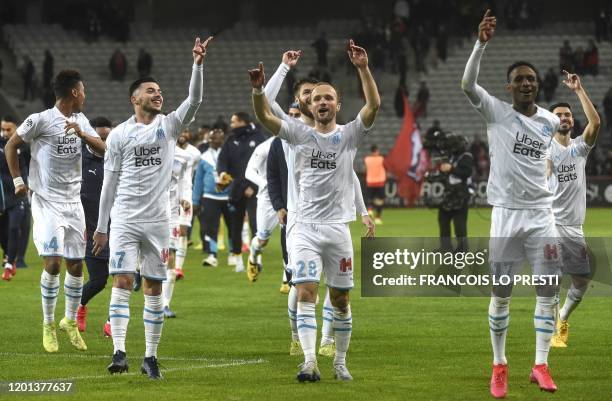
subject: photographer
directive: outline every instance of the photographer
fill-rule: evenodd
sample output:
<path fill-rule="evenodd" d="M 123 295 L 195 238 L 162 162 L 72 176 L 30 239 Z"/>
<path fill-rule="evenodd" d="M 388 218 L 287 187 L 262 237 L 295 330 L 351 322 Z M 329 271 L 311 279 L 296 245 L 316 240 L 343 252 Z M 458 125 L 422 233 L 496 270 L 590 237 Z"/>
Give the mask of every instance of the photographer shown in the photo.
<path fill-rule="evenodd" d="M 455 251 L 465 251 L 467 247 L 467 227 L 468 207 L 470 196 L 470 186 L 474 165 L 473 157 L 467 149 L 467 142 L 464 137 L 441 131 L 426 134 L 424 146 L 430 154 L 432 161 L 438 167 L 427 175 L 427 181 L 432 183 L 437 182 L 441 183 L 444 188 L 442 199 L 438 201 L 430 202 L 430 206 L 438 206 L 438 220 L 440 233 L 441 249 L 445 251 L 453 250 L 451 239 L 451 221 L 453 222 L 457 245 Z"/>

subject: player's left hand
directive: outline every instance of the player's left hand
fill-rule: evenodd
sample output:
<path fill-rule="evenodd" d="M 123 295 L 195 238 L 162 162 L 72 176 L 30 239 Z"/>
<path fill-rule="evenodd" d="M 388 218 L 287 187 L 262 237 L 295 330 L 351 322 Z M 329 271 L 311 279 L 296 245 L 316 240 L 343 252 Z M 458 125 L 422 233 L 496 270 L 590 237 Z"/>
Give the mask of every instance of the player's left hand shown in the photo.
<path fill-rule="evenodd" d="M 93 237 L 93 245 L 92 252 L 94 256 L 98 256 L 104 248 L 106 245 L 108 241 L 108 235 L 105 233 L 101 233 L 97 231 L 95 231 Z"/>
<path fill-rule="evenodd" d="M 64 130 L 66 134 L 66 136 L 68 136 L 73 134 L 82 139 L 83 135 L 83 134 L 78 124 L 75 122 L 66 121 L 66 126 L 65 124 Z M 69 132 L 72 128 L 75 132 Z"/>
<path fill-rule="evenodd" d="M 180 203 L 181 207 L 182 207 L 184 212 L 187 213 L 191 210 L 191 204 L 189 201 L 185 200 L 181 200 Z"/>
<path fill-rule="evenodd" d="M 366 215 L 362 216 L 362 222 L 366 227 L 367 230 L 365 234 L 366 238 L 374 238 L 375 236 L 375 224 L 371 217 L 369 215 Z"/>
<path fill-rule="evenodd" d="M 445 163 L 447 162 L 440 164 L 439 169 L 442 173 L 449 173 L 452 169 L 452 165 L 449 163 Z"/>
<path fill-rule="evenodd" d="M 567 87 L 573 91 L 576 91 L 582 89 L 580 77 L 576 74 L 570 73 L 568 71 L 564 70 L 563 69 L 563 73 L 566 74 L 566 78 L 562 81 Z"/>
<path fill-rule="evenodd" d="M 282 61 L 282 62 L 286 64 L 291 68 L 293 68 L 297 63 L 302 53 L 301 49 L 296 51 L 292 50 L 289 50 L 283 54 Z"/>
<path fill-rule="evenodd" d="M 199 37 L 196 37 L 194 47 L 192 51 L 194 62 L 195 64 L 200 65 L 202 64 L 206 55 L 208 46 L 210 42 L 214 37 L 210 36 L 203 43 Z"/>
<path fill-rule="evenodd" d="M 262 88 L 263 85 L 265 80 L 265 76 L 263 62 L 259 62 L 259 64 L 258 68 L 250 70 L 248 70 L 250 80 L 252 87 L 258 89 Z"/>
<path fill-rule="evenodd" d="M 356 68 L 360 69 L 368 67 L 368 58 L 366 50 L 363 48 L 355 45 L 353 40 L 351 38 L 348 43 L 347 50 L 348 55 L 350 60 Z"/>

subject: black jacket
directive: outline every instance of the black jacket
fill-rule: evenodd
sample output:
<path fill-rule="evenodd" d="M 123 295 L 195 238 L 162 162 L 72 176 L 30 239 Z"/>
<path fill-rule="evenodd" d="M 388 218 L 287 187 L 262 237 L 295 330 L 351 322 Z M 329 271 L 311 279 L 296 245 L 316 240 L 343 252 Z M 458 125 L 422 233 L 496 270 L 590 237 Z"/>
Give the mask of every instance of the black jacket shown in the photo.
<path fill-rule="evenodd" d="M 2 193 L 0 193 L 0 210 L 10 208 L 16 205 L 18 200 L 15 194 L 15 189 L 13 183 L 13 179 L 8 168 L 5 152 L 5 147 L 8 140 L 0 137 L 0 176 L 2 183 Z M 28 177 L 30 157 L 30 150 L 29 145 L 24 144 L 18 148 L 18 156 L 21 173 L 21 175 L 26 185 Z"/>
<path fill-rule="evenodd" d="M 249 160 L 256 146 L 265 141 L 267 137 L 252 125 L 247 125 L 233 130 L 233 133 L 227 139 L 223 145 L 217 161 L 217 170 L 220 175 L 223 172 L 229 173 L 233 179 L 232 188 L 230 194 L 230 202 L 234 203 L 239 201 L 243 198 L 245 189 L 250 186 L 256 190 L 257 186 L 245 179 L 245 171 Z"/>
<path fill-rule="evenodd" d="M 287 209 L 287 190 L 288 172 L 287 165 L 281 139 L 277 137 L 272 141 L 269 152 L 267 162 L 267 179 L 268 193 L 273 207 L 275 211 L 282 209 Z"/>
<path fill-rule="evenodd" d="M 92 252 L 93 244 L 93 235 L 97 226 L 99 210 L 99 205 L 104 175 L 104 158 L 97 156 L 87 149 L 87 145 L 83 144 L 82 153 L 82 168 L 81 199 L 85 215 L 87 244 L 86 245 L 86 256 L 102 259 L 109 259 L 109 252 L 108 243 L 98 256 L 93 256 Z"/>

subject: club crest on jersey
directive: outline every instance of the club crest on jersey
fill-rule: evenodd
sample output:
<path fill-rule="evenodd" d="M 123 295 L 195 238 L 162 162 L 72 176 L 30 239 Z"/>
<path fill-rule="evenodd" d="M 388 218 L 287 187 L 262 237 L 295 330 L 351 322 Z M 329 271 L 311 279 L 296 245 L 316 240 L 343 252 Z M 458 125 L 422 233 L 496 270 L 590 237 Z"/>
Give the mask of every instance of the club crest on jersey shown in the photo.
<path fill-rule="evenodd" d="M 29 128 L 31 128 L 33 126 L 33 122 L 31 118 L 28 118 L 25 123 L 25 125 Z"/>
<path fill-rule="evenodd" d="M 542 128 L 542 134 L 546 136 L 551 136 L 552 134 L 552 130 L 548 125 L 544 125 Z"/>
<path fill-rule="evenodd" d="M 572 158 L 573 157 L 575 158 L 577 155 L 577 151 L 575 147 L 572 147 L 570 153 Z"/>
<path fill-rule="evenodd" d="M 165 132 L 162 127 L 159 127 L 156 132 L 156 136 L 158 140 L 162 140 L 165 139 Z"/>
<path fill-rule="evenodd" d="M 330 139 L 332 144 L 335 145 L 339 144 L 341 140 L 341 135 L 339 133 L 335 133 Z"/>

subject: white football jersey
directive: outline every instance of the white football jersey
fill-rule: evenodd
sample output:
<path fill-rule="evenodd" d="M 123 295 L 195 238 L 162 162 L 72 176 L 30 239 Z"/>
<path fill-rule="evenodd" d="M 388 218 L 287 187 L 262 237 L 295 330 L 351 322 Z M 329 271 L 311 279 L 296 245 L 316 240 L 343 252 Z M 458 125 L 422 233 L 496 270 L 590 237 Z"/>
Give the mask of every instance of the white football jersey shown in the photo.
<path fill-rule="evenodd" d="M 287 160 L 288 166 L 293 164 L 297 188 L 296 221 L 302 223 L 329 224 L 350 222 L 355 220 L 355 213 L 353 174 L 353 162 L 360 139 L 369 130 L 364 127 L 360 115 L 356 119 L 345 125 L 337 125 L 336 130 L 326 134 L 321 134 L 314 129 L 298 121 L 283 120 L 279 136 L 284 139 L 294 148 L 294 161 Z"/>
<path fill-rule="evenodd" d="M 119 172 L 119 181 L 113 206 L 111 212 L 111 220 L 123 223 L 157 222 L 168 219 L 169 191 L 177 139 L 181 132 L 183 123 L 175 111 L 166 116 L 160 114 L 149 124 L 137 123 L 134 116 L 119 125 L 112 130 L 107 139 L 107 150 L 105 154 L 105 170 Z"/>
<path fill-rule="evenodd" d="M 490 171 L 487 189 L 487 200 L 490 205 L 514 209 L 539 209 L 552 207 L 552 192 L 549 188 L 546 175 L 546 159 L 553 136 L 558 129 L 560 121 L 556 115 L 538 106 L 534 116 L 528 117 L 514 110 L 511 104 L 500 100 L 483 90 L 478 92 L 481 96 L 479 105 L 473 105 L 486 121 L 489 145 Z"/>
<path fill-rule="evenodd" d="M 249 160 L 245 173 L 245 177 L 249 180 L 258 185 L 258 190 L 257 197 L 260 198 L 269 200 L 269 197 L 267 189 L 267 160 L 271 144 L 275 137 L 273 136 L 258 145 L 253 152 Z"/>
<path fill-rule="evenodd" d="M 81 153 L 82 149 L 81 140 L 77 135 L 66 135 L 64 128 L 67 121 L 76 122 L 85 134 L 94 137 L 99 137 L 83 113 L 76 113 L 69 117 L 64 116 L 56 106 L 42 112 L 30 115 L 17 129 L 17 133 L 24 142 L 30 143 L 31 153 L 31 158 L 28 177 L 30 189 L 45 200 L 57 202 L 79 202 L 82 176 Z"/>
<path fill-rule="evenodd" d="M 588 155 L 592 147 L 587 144 L 581 136 L 578 137 L 570 140 L 570 144 L 566 147 L 555 140 L 552 141 L 550 152 L 550 159 L 552 163 L 552 170 L 549 179 L 550 186 L 553 193 L 553 209 L 556 224 L 563 225 L 583 225 L 586 211 L 586 179 L 585 168 Z"/>

